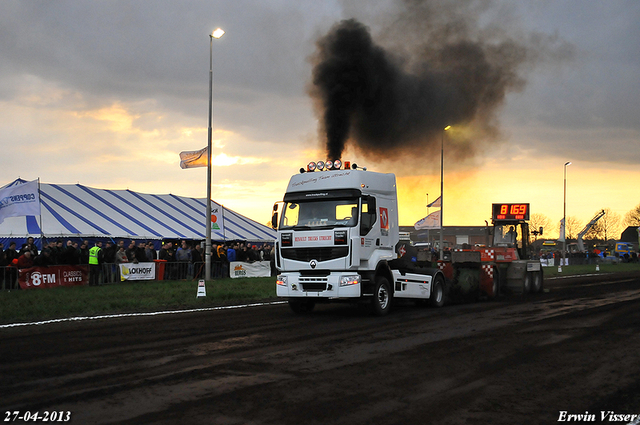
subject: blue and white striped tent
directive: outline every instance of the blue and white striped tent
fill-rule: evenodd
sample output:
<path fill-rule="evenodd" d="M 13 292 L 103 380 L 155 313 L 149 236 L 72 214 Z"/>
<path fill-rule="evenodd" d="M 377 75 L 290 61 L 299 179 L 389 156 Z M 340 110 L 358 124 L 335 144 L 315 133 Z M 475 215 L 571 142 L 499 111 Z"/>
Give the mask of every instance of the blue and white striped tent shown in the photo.
<path fill-rule="evenodd" d="M 97 189 L 77 184 L 54 184 L 40 183 L 41 216 L 8 217 L 0 225 L 0 240 L 23 239 L 30 235 L 36 238 L 97 238 L 149 240 L 177 239 L 200 240 L 205 239 L 205 223 L 206 205 L 205 198 L 190 198 L 170 194 L 166 195 L 145 194 L 127 190 L 115 190 Z M 276 232 L 268 227 L 212 202 L 212 209 L 219 208 L 223 211 L 222 218 L 224 232 L 212 229 L 212 241 L 238 240 L 272 242 L 276 237 Z M 2 188 L 23 184 L 26 180 L 18 179 Z"/>

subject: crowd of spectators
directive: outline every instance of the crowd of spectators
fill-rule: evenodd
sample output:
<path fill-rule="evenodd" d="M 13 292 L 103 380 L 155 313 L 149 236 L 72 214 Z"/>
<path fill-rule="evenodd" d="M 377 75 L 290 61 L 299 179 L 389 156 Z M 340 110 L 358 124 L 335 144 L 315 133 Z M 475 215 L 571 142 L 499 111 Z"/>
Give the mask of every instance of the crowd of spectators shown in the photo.
<path fill-rule="evenodd" d="M 174 242 L 163 242 L 160 248 L 157 252 L 153 241 L 118 240 L 118 242 L 106 241 L 100 252 L 100 261 L 106 281 L 115 281 L 118 275 L 117 264 L 122 263 L 137 263 L 163 260 L 167 262 L 164 268 L 164 279 L 181 279 L 202 277 L 204 273 L 204 250 L 200 242 L 183 240 L 174 246 Z M 37 266 L 66 265 L 88 265 L 92 246 L 87 239 L 79 243 L 69 239 L 65 243 L 60 239 L 44 242 L 40 252 L 35 245 L 33 237 L 29 237 L 18 251 L 15 241 L 6 248 L 0 242 L 0 288 L 3 281 L 14 287 L 17 279 L 17 270 Z M 221 243 L 212 243 L 211 256 L 213 278 L 229 277 L 229 263 L 236 261 L 250 262 L 259 261 L 270 261 L 273 255 L 273 244 L 255 244 L 239 241 Z"/>

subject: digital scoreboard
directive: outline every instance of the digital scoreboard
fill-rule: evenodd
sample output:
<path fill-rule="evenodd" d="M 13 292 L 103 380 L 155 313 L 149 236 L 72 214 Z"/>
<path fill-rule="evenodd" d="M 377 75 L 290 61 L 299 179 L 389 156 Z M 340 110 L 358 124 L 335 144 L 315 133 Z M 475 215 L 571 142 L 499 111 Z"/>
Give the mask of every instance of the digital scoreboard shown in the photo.
<path fill-rule="evenodd" d="M 529 203 L 521 204 L 510 204 L 492 204 L 492 220 L 496 221 L 511 220 L 530 220 Z"/>

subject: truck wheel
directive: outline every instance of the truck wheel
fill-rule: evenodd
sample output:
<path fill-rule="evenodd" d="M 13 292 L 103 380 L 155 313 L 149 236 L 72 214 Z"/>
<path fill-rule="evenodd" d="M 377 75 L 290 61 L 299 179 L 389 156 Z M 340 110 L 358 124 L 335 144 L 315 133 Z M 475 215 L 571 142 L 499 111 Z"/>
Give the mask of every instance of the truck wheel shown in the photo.
<path fill-rule="evenodd" d="M 292 299 L 288 301 L 289 306 L 294 313 L 299 314 L 305 314 L 309 313 L 313 310 L 315 306 L 315 302 L 310 300 L 302 300 Z"/>
<path fill-rule="evenodd" d="M 382 316 L 387 314 L 389 312 L 391 305 L 392 293 L 391 295 L 390 287 L 388 281 L 385 277 L 378 276 L 375 281 L 376 281 L 372 303 L 372 309 L 374 314 L 378 316 Z"/>
<path fill-rule="evenodd" d="M 431 293 L 430 302 L 432 307 L 442 307 L 445 302 L 445 294 L 444 281 L 441 275 L 437 275 L 434 280 Z"/>
<path fill-rule="evenodd" d="M 499 271 L 497 267 L 494 267 L 493 270 L 492 292 L 492 293 L 489 298 L 492 299 L 496 299 L 499 294 L 499 281 L 500 283 L 499 276 Z"/>
<path fill-rule="evenodd" d="M 531 275 L 531 292 L 534 293 L 538 293 L 542 291 L 542 280 L 541 273 L 539 272 L 532 272 Z"/>
<path fill-rule="evenodd" d="M 523 295 L 529 293 L 531 290 L 531 275 L 529 272 L 525 272 L 523 284 Z"/>

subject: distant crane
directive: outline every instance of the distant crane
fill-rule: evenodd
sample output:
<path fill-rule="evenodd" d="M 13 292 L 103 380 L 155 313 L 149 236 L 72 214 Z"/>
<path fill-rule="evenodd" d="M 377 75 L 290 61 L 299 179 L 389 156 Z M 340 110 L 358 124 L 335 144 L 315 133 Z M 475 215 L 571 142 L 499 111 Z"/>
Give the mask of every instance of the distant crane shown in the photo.
<path fill-rule="evenodd" d="M 583 240 L 583 236 L 594 226 L 597 221 L 605 215 L 605 211 L 604 208 L 601 212 L 597 213 L 594 217 L 577 236 L 577 247 L 578 251 L 583 251 L 585 250 Z"/>

